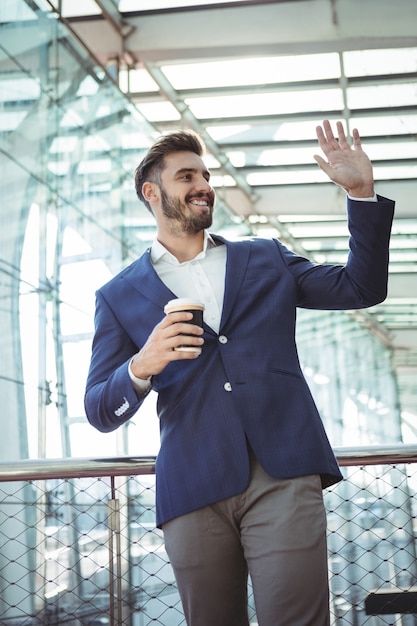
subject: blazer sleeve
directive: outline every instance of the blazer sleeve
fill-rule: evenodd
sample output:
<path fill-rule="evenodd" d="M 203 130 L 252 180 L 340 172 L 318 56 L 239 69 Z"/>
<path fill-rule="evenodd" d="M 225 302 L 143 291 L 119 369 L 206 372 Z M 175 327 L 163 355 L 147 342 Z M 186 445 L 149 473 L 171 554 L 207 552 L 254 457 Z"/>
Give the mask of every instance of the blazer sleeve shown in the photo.
<path fill-rule="evenodd" d="M 146 395 L 138 397 L 129 376 L 128 369 L 128 364 L 133 355 L 137 352 L 137 347 L 122 327 L 100 290 L 96 294 L 95 329 L 90 366 L 86 386 L 84 402 L 87 419 L 96 428 L 102 432 L 111 432 L 133 417 L 141 405 Z"/>
<path fill-rule="evenodd" d="M 297 307 L 333 310 L 350 310 L 370 307 L 383 301 L 387 294 L 389 251 L 389 243 L 394 212 L 394 202 L 378 195 L 378 202 L 373 202 L 348 200 L 349 252 L 347 262 L 345 266 L 315 264 L 281 246 L 281 252 L 284 262 L 296 281 L 298 294 Z"/>

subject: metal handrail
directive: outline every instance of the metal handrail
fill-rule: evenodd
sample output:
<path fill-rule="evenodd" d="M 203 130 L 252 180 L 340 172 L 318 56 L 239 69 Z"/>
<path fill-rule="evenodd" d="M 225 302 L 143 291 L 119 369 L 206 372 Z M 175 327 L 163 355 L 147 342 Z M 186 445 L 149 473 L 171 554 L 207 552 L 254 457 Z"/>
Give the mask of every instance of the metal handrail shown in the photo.
<path fill-rule="evenodd" d="M 142 475 L 155 473 L 155 457 L 122 457 L 107 457 L 98 459 L 88 458 L 36 459 L 28 459 L 0 464 L 0 482 L 62 478 L 106 477 L 113 476 Z"/>
<path fill-rule="evenodd" d="M 341 467 L 342 466 L 389 465 L 394 465 L 404 463 L 412 463 L 417 462 L 417 445 L 413 444 L 403 444 L 399 442 L 393 444 L 366 446 L 334 448 L 334 452 Z"/>
<path fill-rule="evenodd" d="M 29 459 L 0 463 L 0 482 L 47 479 L 56 478 L 74 478 L 154 474 L 156 456 L 143 457 L 119 456 L 121 457 L 87 458 L 38 459 Z M 340 466 L 388 465 L 417 462 L 417 445 L 395 443 L 387 445 L 333 448 Z"/>

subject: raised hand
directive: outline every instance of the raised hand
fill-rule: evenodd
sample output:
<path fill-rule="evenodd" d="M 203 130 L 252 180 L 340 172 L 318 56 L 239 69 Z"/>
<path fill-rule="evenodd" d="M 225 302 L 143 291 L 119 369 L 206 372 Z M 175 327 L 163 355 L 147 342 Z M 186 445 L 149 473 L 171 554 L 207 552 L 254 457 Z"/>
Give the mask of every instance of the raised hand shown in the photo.
<path fill-rule="evenodd" d="M 338 138 L 335 138 L 329 120 L 324 120 L 322 126 L 317 126 L 316 131 L 318 142 L 328 161 L 317 155 L 313 156 L 320 167 L 328 176 L 330 180 L 344 188 L 352 197 L 372 197 L 374 193 L 373 169 L 371 161 L 362 149 L 359 133 L 357 129 L 352 130 L 353 148 L 349 145 L 341 122 L 336 123 Z"/>

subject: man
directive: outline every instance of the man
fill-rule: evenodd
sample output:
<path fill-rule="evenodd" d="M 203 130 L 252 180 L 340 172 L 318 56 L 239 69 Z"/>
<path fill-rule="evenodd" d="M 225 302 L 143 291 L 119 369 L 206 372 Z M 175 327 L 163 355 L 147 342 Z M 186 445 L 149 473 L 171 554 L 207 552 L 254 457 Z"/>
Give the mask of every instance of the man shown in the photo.
<path fill-rule="evenodd" d="M 347 190 L 350 251 L 346 266 L 316 265 L 286 249 L 277 239 L 254 239 L 232 242 L 209 232 L 215 200 L 199 137 L 191 132 L 173 133 L 156 141 L 134 173 L 138 196 L 156 216 L 157 237 L 151 249 L 97 292 L 96 327 L 85 401 L 88 420 L 102 432 L 114 430 L 134 415 L 151 387 L 157 392 L 162 443 L 156 465 L 157 497 L 157 525 L 163 528 L 167 552 L 173 566 L 188 625 L 195 626 L 247 626 L 247 575 L 251 575 L 259 626 L 326 626 L 329 622 L 325 515 L 321 489 L 342 479 L 316 408 L 300 368 L 294 339 L 296 307 L 323 309 L 355 309 L 377 304 L 386 297 L 389 241 L 394 202 L 375 195 L 371 162 L 363 151 L 358 131 L 353 130 L 353 148 L 348 143 L 340 122 L 336 139 L 328 120 L 317 128 L 318 142 L 326 157 L 313 157 L 331 180 Z M 205 302 L 205 329 L 189 323 L 191 313 L 164 314 L 164 305 L 174 297 L 195 297 Z M 202 348 L 201 354 L 176 351 L 184 332 L 191 333 L 186 342 Z"/>

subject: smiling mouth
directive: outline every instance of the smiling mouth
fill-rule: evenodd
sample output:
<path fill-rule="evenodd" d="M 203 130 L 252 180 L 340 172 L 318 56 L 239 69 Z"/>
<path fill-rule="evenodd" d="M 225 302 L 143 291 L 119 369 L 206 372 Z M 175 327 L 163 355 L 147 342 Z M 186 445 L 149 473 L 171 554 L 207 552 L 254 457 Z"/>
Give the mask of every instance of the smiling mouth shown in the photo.
<path fill-rule="evenodd" d="M 206 196 L 204 197 L 197 197 L 196 196 L 192 197 L 186 198 L 186 202 L 191 205 L 204 208 L 210 211 L 213 205 L 213 204 L 210 198 Z"/>
<path fill-rule="evenodd" d="M 193 198 L 189 200 L 189 203 L 194 205 L 201 206 L 209 206 L 208 200 L 204 199 L 205 200 L 201 199 Z"/>

